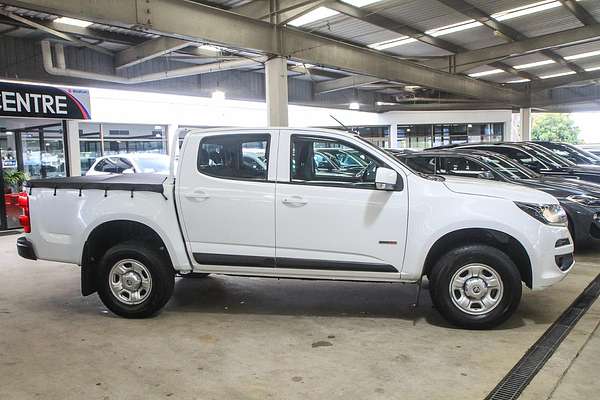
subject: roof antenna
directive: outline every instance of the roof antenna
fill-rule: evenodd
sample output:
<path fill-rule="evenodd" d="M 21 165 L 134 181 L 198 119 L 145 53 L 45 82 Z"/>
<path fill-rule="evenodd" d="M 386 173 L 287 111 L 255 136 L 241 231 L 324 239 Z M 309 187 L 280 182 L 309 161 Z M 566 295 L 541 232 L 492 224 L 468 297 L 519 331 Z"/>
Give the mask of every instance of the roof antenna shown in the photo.
<path fill-rule="evenodd" d="M 342 128 L 348 132 L 352 133 L 356 135 L 359 135 L 359 131 L 356 129 L 352 129 L 343 124 L 343 123 L 331 114 L 330 113 L 330 117 L 338 123 Z"/>

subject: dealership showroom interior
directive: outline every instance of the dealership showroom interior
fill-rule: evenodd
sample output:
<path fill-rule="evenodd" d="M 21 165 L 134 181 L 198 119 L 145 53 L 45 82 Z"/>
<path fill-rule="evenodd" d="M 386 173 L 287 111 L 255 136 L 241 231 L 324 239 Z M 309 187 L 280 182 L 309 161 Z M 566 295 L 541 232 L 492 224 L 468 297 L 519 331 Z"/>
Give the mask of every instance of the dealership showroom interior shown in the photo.
<path fill-rule="evenodd" d="M 600 397 L 600 0 L 0 0 L 0 275 L 0 400 L 57 399 L 299 399 L 403 399 L 576 400 Z"/>

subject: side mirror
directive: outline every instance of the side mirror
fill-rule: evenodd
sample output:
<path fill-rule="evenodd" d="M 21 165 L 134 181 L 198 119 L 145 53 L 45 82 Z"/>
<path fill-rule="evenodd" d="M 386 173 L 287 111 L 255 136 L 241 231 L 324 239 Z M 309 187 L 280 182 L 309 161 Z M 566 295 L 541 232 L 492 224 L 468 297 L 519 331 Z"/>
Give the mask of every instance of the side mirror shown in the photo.
<path fill-rule="evenodd" d="M 495 180 L 495 178 L 494 174 L 490 171 L 481 171 L 477 176 L 477 178 L 481 179 L 494 180 Z"/>
<path fill-rule="evenodd" d="M 376 185 L 376 189 L 381 190 L 394 190 L 397 182 L 398 176 L 397 172 L 391 169 L 383 167 L 379 167 L 376 171 L 376 176 L 375 181 Z"/>

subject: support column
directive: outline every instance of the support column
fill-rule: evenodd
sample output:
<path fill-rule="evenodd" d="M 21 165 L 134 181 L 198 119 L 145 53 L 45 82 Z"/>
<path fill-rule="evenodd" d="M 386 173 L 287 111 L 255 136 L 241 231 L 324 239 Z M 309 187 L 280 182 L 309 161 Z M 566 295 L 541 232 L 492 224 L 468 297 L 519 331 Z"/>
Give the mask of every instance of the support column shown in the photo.
<path fill-rule="evenodd" d="M 521 141 L 527 141 L 531 140 L 531 108 L 520 108 L 520 128 L 519 132 Z"/>
<path fill-rule="evenodd" d="M 66 123 L 66 136 L 67 140 L 66 147 L 66 151 L 68 152 L 68 156 L 69 168 L 70 176 L 81 176 L 80 144 L 79 135 L 79 125 L 78 121 L 68 120 Z"/>
<path fill-rule="evenodd" d="M 174 137 L 179 134 L 178 133 L 177 131 L 179 127 L 178 124 L 168 124 L 166 133 L 167 139 L 167 154 L 170 155 L 174 154 L 177 155 L 179 154 L 179 143 L 178 139 L 174 143 Z M 172 146 L 176 146 L 173 149 Z"/>
<path fill-rule="evenodd" d="M 393 123 L 395 124 L 390 125 L 389 134 L 389 147 L 392 148 L 398 148 L 397 131 L 397 124 Z"/>
<path fill-rule="evenodd" d="M 287 70 L 287 63 L 285 58 L 277 57 L 267 61 L 265 67 L 266 100 L 267 110 L 267 120 L 268 126 L 279 126 L 284 127 L 288 126 L 288 93 Z"/>

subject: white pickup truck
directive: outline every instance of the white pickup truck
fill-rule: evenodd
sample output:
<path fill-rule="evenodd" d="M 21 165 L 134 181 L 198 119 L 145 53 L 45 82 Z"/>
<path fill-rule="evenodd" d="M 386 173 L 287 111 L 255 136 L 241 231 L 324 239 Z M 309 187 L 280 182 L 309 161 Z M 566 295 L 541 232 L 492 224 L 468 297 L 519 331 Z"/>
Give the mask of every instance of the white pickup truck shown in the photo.
<path fill-rule="evenodd" d="M 149 317 L 161 309 L 172 295 L 176 275 L 220 274 L 265 277 L 417 283 L 426 275 L 435 307 L 452 323 L 467 328 L 490 328 L 504 321 L 516 310 L 521 298 L 522 282 L 531 289 L 543 289 L 563 279 L 574 264 L 572 243 L 564 212 L 553 196 L 523 187 L 483 180 L 419 175 L 385 152 L 353 134 L 323 129 L 268 128 L 264 129 L 218 129 L 190 131 L 183 144 L 176 171 L 172 160 L 170 176 L 143 174 L 92 176 L 29 181 L 20 202 L 24 209 L 21 221 L 27 234 L 17 240 L 18 253 L 25 258 L 50 260 L 81 265 L 82 295 L 98 292 L 105 305 L 117 315 L 132 318 Z"/>

